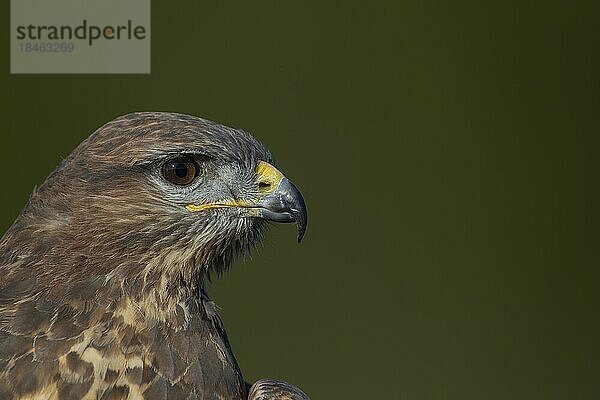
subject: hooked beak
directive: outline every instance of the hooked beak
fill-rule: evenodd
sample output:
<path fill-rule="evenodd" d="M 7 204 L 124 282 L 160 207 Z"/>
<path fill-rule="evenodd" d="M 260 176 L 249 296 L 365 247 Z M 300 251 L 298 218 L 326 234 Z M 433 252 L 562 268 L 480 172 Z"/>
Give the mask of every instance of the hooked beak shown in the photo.
<path fill-rule="evenodd" d="M 306 230 L 307 218 L 307 212 L 304 200 L 300 192 L 293 183 L 284 177 L 279 183 L 274 191 L 261 199 L 256 204 L 257 216 L 266 220 L 278 222 L 295 222 L 297 226 L 297 238 L 299 243 L 302 239 Z"/>
<path fill-rule="evenodd" d="M 254 207 L 258 217 L 271 221 L 284 223 L 295 222 L 297 226 L 297 238 L 299 243 L 302 239 L 306 230 L 307 218 L 307 212 L 305 202 L 302 195 L 296 186 L 272 165 L 264 161 L 260 161 L 256 169 L 257 175 L 257 181 L 262 197 L 255 203 Z"/>
<path fill-rule="evenodd" d="M 215 208 L 224 208 L 231 207 L 248 209 L 251 216 L 261 218 L 270 221 L 287 223 L 291 222 L 295 222 L 297 226 L 297 239 L 300 243 L 306 231 L 307 219 L 307 212 L 305 203 L 301 193 L 295 185 L 285 177 L 282 173 L 269 163 L 262 161 L 257 164 L 256 173 L 256 182 L 258 186 L 259 194 L 259 198 L 255 201 L 227 201 L 198 205 L 190 204 L 185 207 L 192 212 L 197 212 Z"/>

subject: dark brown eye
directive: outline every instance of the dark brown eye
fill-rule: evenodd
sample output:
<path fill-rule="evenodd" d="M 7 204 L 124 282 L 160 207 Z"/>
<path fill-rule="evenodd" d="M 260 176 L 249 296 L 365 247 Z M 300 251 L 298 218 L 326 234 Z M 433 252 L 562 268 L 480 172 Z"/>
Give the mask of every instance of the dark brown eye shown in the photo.
<path fill-rule="evenodd" d="M 199 167 L 195 160 L 189 157 L 178 157 L 165 163 L 162 168 L 162 173 L 165 179 L 174 184 L 184 186 L 191 184 L 198 175 L 199 171 Z"/>

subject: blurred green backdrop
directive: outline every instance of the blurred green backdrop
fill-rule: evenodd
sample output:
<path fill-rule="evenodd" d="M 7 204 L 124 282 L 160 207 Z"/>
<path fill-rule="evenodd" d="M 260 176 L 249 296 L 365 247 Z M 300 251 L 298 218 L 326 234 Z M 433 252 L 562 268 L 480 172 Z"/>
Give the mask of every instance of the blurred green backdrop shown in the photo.
<path fill-rule="evenodd" d="M 239 363 L 248 380 L 271 376 L 297 383 L 316 399 L 591 399 L 600 397 L 598 190 L 600 31 L 594 2 L 475 2 L 404 1 L 383 3 L 347 2 L 154 2 L 152 6 L 152 75 L 9 75 L 9 2 L 2 4 L 4 34 L 1 43 L 0 227 L 3 233 L 20 211 L 35 184 L 40 184 L 60 160 L 97 127 L 120 114 L 140 110 L 168 110 L 194 114 L 250 131 L 272 150 L 282 170 L 303 190 L 309 209 L 309 227 L 304 243 L 296 245 L 292 226 L 274 227 L 260 250 L 212 285 L 208 292 L 220 306 Z"/>

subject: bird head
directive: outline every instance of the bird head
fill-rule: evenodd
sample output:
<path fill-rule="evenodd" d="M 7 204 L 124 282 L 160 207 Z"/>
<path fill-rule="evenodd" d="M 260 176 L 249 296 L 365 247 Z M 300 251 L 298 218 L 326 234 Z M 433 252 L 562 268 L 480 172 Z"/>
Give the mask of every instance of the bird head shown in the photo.
<path fill-rule="evenodd" d="M 300 191 L 274 166 L 270 153 L 248 133 L 199 118 L 173 113 L 134 113 L 116 119 L 102 126 L 69 155 L 31 198 L 23 213 L 6 235 L 9 242 L 21 233 L 20 258 L 36 254 L 44 260 L 39 266 L 55 263 L 61 266 L 66 279 L 82 279 L 81 274 L 99 274 L 111 279 L 138 278 L 146 284 L 155 283 L 164 289 L 181 287 L 196 288 L 202 278 L 212 270 L 219 272 L 230 265 L 236 255 L 248 250 L 261 239 L 268 222 L 296 222 L 299 242 L 306 228 L 306 208 Z"/>

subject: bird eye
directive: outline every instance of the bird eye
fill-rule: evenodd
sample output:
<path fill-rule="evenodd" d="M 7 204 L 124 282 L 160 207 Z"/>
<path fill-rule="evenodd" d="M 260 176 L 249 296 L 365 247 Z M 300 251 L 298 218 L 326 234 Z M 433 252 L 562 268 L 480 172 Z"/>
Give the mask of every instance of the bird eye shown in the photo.
<path fill-rule="evenodd" d="M 184 186 L 191 184 L 198 175 L 199 167 L 195 160 L 189 157 L 179 157 L 163 163 L 162 172 L 165 179 L 174 184 Z"/>

